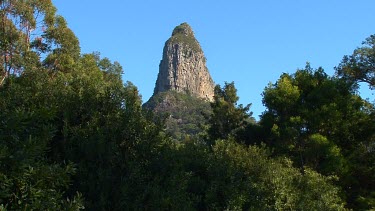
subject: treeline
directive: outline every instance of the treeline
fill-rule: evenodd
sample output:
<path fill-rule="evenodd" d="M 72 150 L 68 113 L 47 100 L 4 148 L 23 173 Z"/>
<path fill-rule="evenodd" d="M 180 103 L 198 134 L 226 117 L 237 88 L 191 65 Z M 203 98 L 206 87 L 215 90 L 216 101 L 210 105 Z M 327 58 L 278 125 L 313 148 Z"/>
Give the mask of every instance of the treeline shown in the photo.
<path fill-rule="evenodd" d="M 375 208 L 375 152 L 375 118 L 374 105 L 356 95 L 358 82 L 365 82 L 374 87 L 375 36 L 369 37 L 361 48 L 356 49 L 353 54 L 344 58 L 337 68 L 337 76 L 328 76 L 322 68 L 312 69 L 309 65 L 293 74 L 283 74 L 277 82 L 266 87 L 263 94 L 263 102 L 267 109 L 256 124 L 251 117 L 250 106 L 237 105 L 238 98 L 234 84 L 230 83 L 215 88 L 215 96 L 205 133 L 178 143 L 165 132 L 163 119 L 155 120 L 152 113 L 142 108 L 142 101 L 136 87 L 129 82 L 123 83 L 121 65 L 106 58 L 101 58 L 99 53 L 81 54 L 78 40 L 68 27 L 63 17 L 56 15 L 56 10 L 50 1 L 1 1 L 0 6 L 1 12 L 0 47 L 0 210 L 7 210 L 166 210 L 307 210 L 366 210 Z"/>

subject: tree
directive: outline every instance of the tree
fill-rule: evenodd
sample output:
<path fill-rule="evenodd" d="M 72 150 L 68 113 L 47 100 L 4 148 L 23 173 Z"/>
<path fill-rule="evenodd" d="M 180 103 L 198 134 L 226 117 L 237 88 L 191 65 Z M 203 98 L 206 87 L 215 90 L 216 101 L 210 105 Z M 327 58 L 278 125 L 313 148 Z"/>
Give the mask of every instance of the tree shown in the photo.
<path fill-rule="evenodd" d="M 375 35 L 371 35 L 371 36 L 367 38 L 362 44 L 364 46 L 355 49 L 352 55 L 348 55 L 344 56 L 340 64 L 335 68 L 337 75 L 355 84 L 362 82 L 367 83 L 371 89 L 375 89 Z"/>
<path fill-rule="evenodd" d="M 0 71 L 0 87 L 8 76 L 19 76 L 25 69 L 39 68 L 43 66 L 51 70 L 63 70 L 67 71 L 79 57 L 80 53 L 79 43 L 73 32 L 68 28 L 66 22 L 63 17 L 56 15 L 56 9 L 50 0 L 42 1 L 37 1 L 5 0 L 0 2 L 0 11 L 1 21 L 0 38 L 1 42 L 0 47 L 0 60 L 1 64 Z M 44 63 L 40 62 L 44 57 Z"/>
<path fill-rule="evenodd" d="M 55 16 L 54 20 L 53 25 L 47 28 L 42 36 L 45 40 L 44 45 L 48 46 L 48 50 L 45 58 L 43 64 L 47 69 L 55 72 L 60 71 L 66 72 L 74 69 L 74 65 L 80 57 L 80 49 L 79 42 L 72 30 L 68 28 L 65 19 L 61 16 Z"/>
<path fill-rule="evenodd" d="M 263 102 L 268 109 L 262 116 L 261 124 L 268 127 L 273 137 L 272 145 L 276 146 L 284 152 L 291 153 L 301 168 L 306 165 L 316 166 L 317 170 L 323 166 L 322 163 L 316 165 L 316 162 L 329 162 L 338 169 L 343 168 L 342 157 L 340 150 L 334 150 L 337 145 L 341 145 L 344 140 L 338 140 L 334 138 L 335 131 L 340 129 L 338 122 L 341 117 L 337 111 L 340 111 L 339 105 L 343 101 L 342 97 L 350 98 L 351 94 L 348 90 L 342 89 L 340 91 L 339 83 L 327 76 L 321 68 L 314 71 L 308 64 L 304 70 L 299 70 L 293 75 L 283 74 L 275 84 L 270 84 L 265 90 L 263 94 Z M 331 156 L 332 160 L 326 158 L 323 160 L 317 155 L 307 152 L 312 147 L 317 148 L 324 147 L 326 152 L 339 153 Z M 320 169 L 321 172 L 327 173 L 332 172 L 327 169 Z"/>
<path fill-rule="evenodd" d="M 70 161 L 62 162 L 51 159 L 49 155 L 51 148 L 51 144 L 58 128 L 56 123 L 57 106 L 56 97 L 53 93 L 57 90 L 52 90 L 54 84 L 49 81 L 47 72 L 37 70 L 34 72 L 30 71 L 26 74 L 14 79 L 13 83 L 6 83 L 0 90 L 0 178 L 0 207 L 11 210 L 55 210 L 68 209 L 77 210 L 83 208 L 83 201 L 80 194 L 75 191 L 70 193 L 69 188 L 71 184 L 73 175 L 76 175 L 76 166 Z"/>
<path fill-rule="evenodd" d="M 297 169 L 292 166 L 292 162 L 285 158 L 270 158 L 270 153 L 266 148 L 254 146 L 247 147 L 237 143 L 232 140 L 222 140 L 217 142 L 213 149 L 213 153 L 214 159 L 209 168 L 209 173 L 212 177 L 207 189 L 206 195 L 206 199 L 209 209 L 232 210 L 302 210 L 308 208 L 314 210 L 344 210 L 344 203 L 339 196 L 339 189 L 332 185 L 332 179 L 323 176 L 307 168 L 303 174 Z"/>
<path fill-rule="evenodd" d="M 262 115 L 260 123 L 266 135 L 264 141 L 274 148 L 276 154 L 290 156 L 297 166 L 303 171 L 306 166 L 326 175 L 338 175 L 340 179 L 339 183 L 347 192 L 349 206 L 355 207 L 361 191 L 368 196 L 368 187 L 373 187 L 373 177 L 367 172 L 363 172 L 358 175 L 354 176 L 358 163 L 356 152 L 362 146 L 367 146 L 369 150 L 366 154 L 371 153 L 374 142 L 374 107 L 356 95 L 351 83 L 341 79 L 329 77 L 322 68 L 312 69 L 308 63 L 305 69 L 297 70 L 293 75 L 283 74 L 277 82 L 266 87 L 263 93 L 263 102 L 267 109 Z M 362 164 L 363 169 L 372 169 L 365 163 L 373 161 L 372 156 L 368 156 Z"/>
<path fill-rule="evenodd" d="M 211 104 L 212 112 L 211 116 L 209 118 L 209 124 L 208 135 L 211 142 L 213 142 L 218 139 L 226 139 L 230 136 L 235 135 L 238 131 L 242 129 L 251 121 L 251 117 L 252 113 L 249 111 L 251 104 L 249 104 L 243 108 L 243 104 L 237 105 L 238 98 L 237 94 L 237 90 L 234 85 L 234 82 L 230 83 L 225 82 L 223 89 L 220 85 L 216 85 L 214 92 L 214 100 Z"/>

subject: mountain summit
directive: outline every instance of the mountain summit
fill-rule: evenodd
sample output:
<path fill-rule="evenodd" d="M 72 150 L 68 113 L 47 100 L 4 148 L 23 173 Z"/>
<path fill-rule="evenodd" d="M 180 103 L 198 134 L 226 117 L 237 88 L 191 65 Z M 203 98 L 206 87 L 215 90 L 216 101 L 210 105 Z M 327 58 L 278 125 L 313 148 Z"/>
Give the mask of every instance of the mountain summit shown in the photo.
<path fill-rule="evenodd" d="M 186 23 L 182 23 L 173 30 L 172 35 L 166 42 L 163 51 L 163 56 L 159 66 L 159 72 L 154 91 L 154 95 L 159 94 L 157 93 L 173 90 L 182 93 L 188 94 L 210 101 L 212 101 L 214 93 L 214 83 L 206 66 L 206 59 L 199 43 L 195 37 L 192 28 Z"/>

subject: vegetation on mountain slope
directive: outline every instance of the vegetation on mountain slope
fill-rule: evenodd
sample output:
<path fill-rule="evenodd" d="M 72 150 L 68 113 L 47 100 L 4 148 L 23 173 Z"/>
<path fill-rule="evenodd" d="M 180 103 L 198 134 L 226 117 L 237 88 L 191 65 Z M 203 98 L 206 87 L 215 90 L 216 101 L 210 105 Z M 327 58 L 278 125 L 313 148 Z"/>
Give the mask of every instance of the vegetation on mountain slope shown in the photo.
<path fill-rule="evenodd" d="M 143 105 L 143 108 L 150 110 L 158 117 L 165 120 L 166 131 L 176 140 L 183 140 L 187 138 L 197 137 L 198 135 L 204 133 L 204 128 L 208 125 L 207 118 L 211 112 L 211 108 L 209 102 L 203 100 L 199 98 L 192 96 L 188 94 L 180 93 L 170 90 L 172 91 L 163 92 L 151 97 L 150 100 Z"/>

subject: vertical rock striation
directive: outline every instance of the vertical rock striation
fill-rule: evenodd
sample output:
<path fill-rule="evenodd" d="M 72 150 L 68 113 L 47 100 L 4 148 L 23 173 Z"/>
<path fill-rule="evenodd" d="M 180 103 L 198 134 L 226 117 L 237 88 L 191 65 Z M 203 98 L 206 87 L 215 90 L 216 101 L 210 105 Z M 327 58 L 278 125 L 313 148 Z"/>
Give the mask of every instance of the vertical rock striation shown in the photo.
<path fill-rule="evenodd" d="M 178 92 L 185 93 L 210 101 L 213 99 L 214 91 L 214 83 L 206 66 L 206 59 L 198 41 L 196 40 L 191 27 L 187 23 L 183 23 L 174 29 L 171 37 L 166 42 L 163 51 L 163 56 L 159 66 L 159 72 L 154 91 L 154 95 L 164 91 L 174 90 Z"/>

